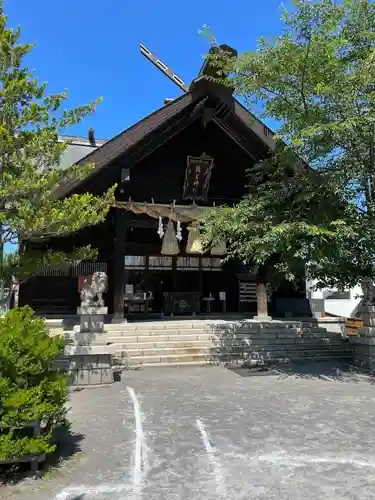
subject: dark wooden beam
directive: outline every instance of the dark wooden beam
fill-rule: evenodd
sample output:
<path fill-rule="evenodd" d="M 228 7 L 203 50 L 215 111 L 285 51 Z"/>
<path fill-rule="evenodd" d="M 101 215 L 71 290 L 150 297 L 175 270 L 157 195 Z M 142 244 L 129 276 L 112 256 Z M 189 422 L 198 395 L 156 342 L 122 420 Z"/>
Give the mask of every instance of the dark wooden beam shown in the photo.
<path fill-rule="evenodd" d="M 258 162 L 261 157 L 257 151 L 256 145 L 251 144 L 249 140 L 248 140 L 243 137 L 232 128 L 230 124 L 225 120 L 215 118 L 214 121 L 229 137 L 231 137 L 242 150 L 251 157 L 254 162 Z"/>
<path fill-rule="evenodd" d="M 125 211 L 115 208 L 114 223 L 115 228 L 114 235 L 114 246 L 112 272 L 111 280 L 113 292 L 113 318 L 123 318 L 124 316 L 125 277 L 125 264 L 124 260 L 126 247 L 126 237 L 128 225 Z"/>
<path fill-rule="evenodd" d="M 132 163 L 134 164 L 139 162 L 149 155 L 159 147 L 181 132 L 198 119 L 203 116 L 205 103 L 207 99 L 203 98 L 195 104 L 190 111 L 190 113 L 183 113 L 179 119 L 171 121 L 164 129 L 158 131 L 149 138 L 147 142 L 140 144 L 138 148 L 132 152 Z"/>

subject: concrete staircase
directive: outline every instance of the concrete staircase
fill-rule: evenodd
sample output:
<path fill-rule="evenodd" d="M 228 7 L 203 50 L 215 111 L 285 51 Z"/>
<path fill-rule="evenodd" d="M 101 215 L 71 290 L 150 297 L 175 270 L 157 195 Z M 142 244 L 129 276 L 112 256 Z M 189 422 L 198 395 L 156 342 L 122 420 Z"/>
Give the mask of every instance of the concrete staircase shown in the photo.
<path fill-rule="evenodd" d="M 112 344 L 114 364 L 121 366 L 134 367 L 145 365 L 150 366 L 175 366 L 208 364 L 217 361 L 216 350 L 216 342 L 212 332 L 212 324 L 204 321 L 180 320 L 182 321 L 148 322 L 133 324 L 129 323 L 124 325 L 109 325 L 108 332 L 108 341 Z"/>
<path fill-rule="evenodd" d="M 100 344 L 105 344 L 112 357 L 113 365 L 119 369 L 134 368 L 145 366 L 171 366 L 202 365 L 224 363 L 241 363 L 246 360 L 255 359 L 271 363 L 286 363 L 292 361 L 311 361 L 346 360 L 350 362 L 353 358 L 352 345 L 338 332 L 328 331 L 313 320 L 259 322 L 251 320 L 238 321 L 185 319 L 187 320 L 148 321 L 143 322 L 112 324 L 105 325 L 105 333 L 100 335 Z M 67 345 L 72 344 L 74 337 L 73 329 L 69 327 L 63 328 L 61 320 L 46 320 L 52 334 L 64 334 Z M 91 345 L 91 352 L 95 354 L 96 342 L 94 338 Z"/>
<path fill-rule="evenodd" d="M 105 342 L 112 357 L 114 366 L 120 369 L 148 366 L 173 366 L 200 365 L 224 363 L 240 363 L 250 358 L 272 363 L 285 363 L 291 361 L 303 361 L 352 360 L 352 348 L 348 341 L 342 338 L 340 333 L 333 332 L 321 327 L 315 321 L 285 321 L 259 322 L 251 321 L 190 320 L 159 321 L 113 324 L 106 325 Z M 72 332 L 64 332 L 68 343 L 72 336 Z"/>

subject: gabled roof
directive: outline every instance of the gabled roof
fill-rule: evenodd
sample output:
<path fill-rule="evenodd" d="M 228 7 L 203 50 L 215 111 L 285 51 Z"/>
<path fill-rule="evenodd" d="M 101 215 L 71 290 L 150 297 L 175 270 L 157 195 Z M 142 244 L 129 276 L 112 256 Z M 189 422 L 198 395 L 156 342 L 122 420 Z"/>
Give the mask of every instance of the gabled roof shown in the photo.
<path fill-rule="evenodd" d="M 187 108 L 194 101 L 191 92 L 188 92 L 147 116 L 138 122 L 111 139 L 76 162 L 77 165 L 91 163 L 95 163 L 95 167 L 89 172 L 89 177 L 91 177 L 128 151 L 139 142 L 158 129 L 162 124 L 176 116 Z M 68 195 L 86 180 L 86 178 L 71 182 L 62 184 L 56 189 L 56 197 L 63 197 Z"/>
<path fill-rule="evenodd" d="M 95 168 L 90 171 L 88 179 L 93 177 L 99 172 L 108 167 L 116 160 L 130 151 L 141 142 L 158 133 L 167 123 L 171 123 L 188 111 L 191 115 L 198 106 L 205 107 L 204 98 L 211 101 L 207 106 L 212 106 L 212 98 L 222 104 L 217 106 L 213 120 L 227 131 L 233 129 L 233 124 L 237 123 L 242 132 L 236 137 L 242 137 L 242 142 L 251 142 L 255 140 L 262 144 L 264 148 L 270 151 L 274 150 L 276 143 L 272 132 L 233 97 L 231 93 L 228 97 L 227 89 L 221 94 L 218 86 L 207 81 L 204 76 L 199 76 L 192 83 L 188 91 L 179 97 L 165 105 L 94 150 L 84 157 L 78 160 L 75 164 L 95 163 Z M 60 184 L 56 191 L 56 196 L 60 198 L 69 195 L 84 184 L 88 178 Z M 243 135 L 247 136 L 244 141 Z"/>

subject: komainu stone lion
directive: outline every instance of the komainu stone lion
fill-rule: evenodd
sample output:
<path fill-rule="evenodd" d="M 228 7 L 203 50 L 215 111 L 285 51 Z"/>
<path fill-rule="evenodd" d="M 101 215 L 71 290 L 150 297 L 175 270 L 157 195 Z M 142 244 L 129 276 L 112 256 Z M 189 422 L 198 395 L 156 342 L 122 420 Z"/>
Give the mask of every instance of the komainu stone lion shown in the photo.
<path fill-rule="evenodd" d="M 104 307 L 103 293 L 106 290 L 108 278 L 105 272 L 96 272 L 89 278 L 85 279 L 83 286 L 80 293 L 81 302 L 81 306 L 89 306 Z"/>

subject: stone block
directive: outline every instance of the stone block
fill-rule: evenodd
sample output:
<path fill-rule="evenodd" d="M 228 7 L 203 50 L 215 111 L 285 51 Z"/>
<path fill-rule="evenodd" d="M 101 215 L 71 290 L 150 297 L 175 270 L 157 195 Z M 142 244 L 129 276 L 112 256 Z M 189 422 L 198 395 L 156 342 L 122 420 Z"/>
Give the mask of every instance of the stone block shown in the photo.
<path fill-rule="evenodd" d="M 87 306 L 81 305 L 81 306 L 77 308 L 77 314 L 80 315 L 101 315 L 103 316 L 108 314 L 108 307 Z"/>
<path fill-rule="evenodd" d="M 357 330 L 357 334 L 360 338 L 361 337 L 375 338 L 375 326 L 363 326 L 365 327 L 358 328 Z"/>
<path fill-rule="evenodd" d="M 283 344 L 281 345 L 292 345 L 294 346 L 296 342 L 296 339 L 292 337 L 289 337 L 285 338 L 276 338 L 271 342 L 277 345 Z"/>
<path fill-rule="evenodd" d="M 364 369 L 374 370 L 375 368 L 375 357 L 362 356 L 358 356 L 358 354 L 354 355 L 354 365 Z"/>
<path fill-rule="evenodd" d="M 112 384 L 114 381 L 113 373 L 112 369 L 108 368 L 102 368 L 101 371 L 101 384 L 103 385 Z"/>
<path fill-rule="evenodd" d="M 273 339 L 267 336 L 261 335 L 255 334 L 257 335 L 249 335 L 248 340 L 249 340 L 251 344 L 262 345 L 268 345 L 271 341 L 272 343 Z M 244 339 L 240 339 L 243 341 L 244 341 Z"/>
<path fill-rule="evenodd" d="M 80 331 L 81 333 L 88 332 L 103 332 L 104 330 L 104 316 L 102 315 L 83 315 L 81 316 L 80 327 Z"/>
<path fill-rule="evenodd" d="M 276 335 L 278 339 L 296 339 L 300 338 L 300 336 L 297 332 L 290 330 L 286 330 L 284 331 L 278 331 Z"/>
<path fill-rule="evenodd" d="M 260 335 L 267 339 L 272 343 L 273 339 L 276 339 L 278 336 L 278 331 L 262 330 L 260 331 Z"/>
<path fill-rule="evenodd" d="M 98 355 L 97 358 L 97 362 L 96 366 L 99 368 L 105 368 L 110 367 L 112 363 L 111 359 L 111 355 L 104 354 L 102 355 Z"/>
<path fill-rule="evenodd" d="M 64 355 L 67 356 L 88 355 L 111 354 L 112 352 L 112 346 L 65 346 L 64 351 Z"/>
<path fill-rule="evenodd" d="M 297 337 L 295 343 L 299 345 L 314 345 L 319 344 L 319 340 L 315 338 L 309 337 L 299 337 L 298 339 Z"/>
<path fill-rule="evenodd" d="M 86 355 L 82 358 L 84 359 L 83 364 L 84 362 L 84 369 L 88 369 L 89 370 L 96 366 L 96 355 Z"/>
<path fill-rule="evenodd" d="M 260 324 L 248 323 L 246 324 L 242 324 L 233 330 L 235 330 L 235 333 L 241 333 L 250 334 L 259 332 L 260 328 Z"/>
<path fill-rule="evenodd" d="M 76 355 L 78 356 L 69 357 L 68 366 L 68 370 L 79 370 L 84 368 L 84 356 Z"/>
<path fill-rule="evenodd" d="M 285 322 L 275 321 L 259 321 L 260 329 L 263 330 L 278 330 L 288 328 L 288 326 Z"/>
<path fill-rule="evenodd" d="M 77 384 L 77 378 L 78 370 L 72 370 L 68 372 L 68 385 L 71 386 L 76 386 Z"/>
<path fill-rule="evenodd" d="M 101 385 L 102 377 L 101 372 L 102 370 L 100 369 L 94 368 L 89 370 L 89 385 Z"/>
<path fill-rule="evenodd" d="M 349 339 L 350 344 L 360 345 L 369 345 L 367 346 L 375 345 L 375 338 L 373 337 L 366 337 L 354 336 L 350 336 Z"/>
<path fill-rule="evenodd" d="M 76 371 L 77 374 L 76 379 L 76 385 L 89 385 L 89 370 L 83 369 Z"/>
<path fill-rule="evenodd" d="M 269 358 L 272 359 L 276 357 L 284 357 L 286 354 L 286 350 L 278 349 L 274 348 L 276 349 L 268 349 L 265 351 L 261 353 L 265 359 Z"/>

